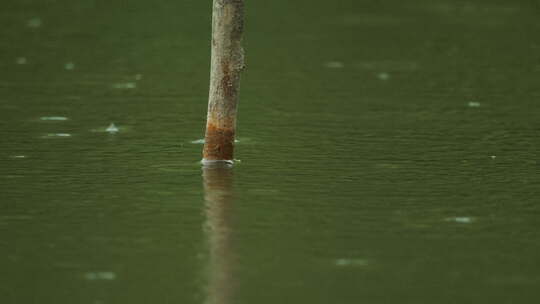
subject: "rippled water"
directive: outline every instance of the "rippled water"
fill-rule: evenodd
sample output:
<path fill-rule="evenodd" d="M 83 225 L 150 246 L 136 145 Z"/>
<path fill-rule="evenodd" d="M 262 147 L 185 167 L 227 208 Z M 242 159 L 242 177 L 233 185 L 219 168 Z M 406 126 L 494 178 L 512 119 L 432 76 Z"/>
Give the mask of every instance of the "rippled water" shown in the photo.
<path fill-rule="evenodd" d="M 207 100 L 209 59 L 210 1 L 134 1 L 124 2 L 48 0 L 3 1 L 0 7 L 0 220 L 0 304 L 8 303 L 455 303 L 533 303 L 540 299 L 539 171 L 540 65 L 540 7 L 535 1 L 332 1 L 249 1 L 246 43 L 248 67 L 242 82 L 236 165 L 231 169 L 202 169 L 199 163 Z"/>

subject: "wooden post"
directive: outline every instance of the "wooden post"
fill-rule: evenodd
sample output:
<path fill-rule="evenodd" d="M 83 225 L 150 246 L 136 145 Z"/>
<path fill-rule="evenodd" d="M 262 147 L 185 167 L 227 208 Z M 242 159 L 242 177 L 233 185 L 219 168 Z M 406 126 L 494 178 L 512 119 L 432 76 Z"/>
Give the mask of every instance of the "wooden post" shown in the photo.
<path fill-rule="evenodd" d="M 244 8 L 244 0 L 213 0 L 211 67 L 209 99 L 205 139 L 203 151 L 203 162 L 232 161 L 235 137 L 237 108 L 240 82 L 240 74 L 244 67 L 244 53 L 241 45 L 243 32 Z"/>

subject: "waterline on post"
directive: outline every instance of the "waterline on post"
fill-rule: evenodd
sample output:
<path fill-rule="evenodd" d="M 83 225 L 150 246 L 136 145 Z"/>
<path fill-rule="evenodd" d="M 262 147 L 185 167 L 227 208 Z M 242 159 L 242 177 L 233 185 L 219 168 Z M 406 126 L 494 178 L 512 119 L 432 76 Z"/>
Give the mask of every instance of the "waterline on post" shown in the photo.
<path fill-rule="evenodd" d="M 203 168 L 210 168 L 208 169 L 217 168 L 230 168 L 234 165 L 235 161 L 236 160 L 213 160 L 203 159 L 202 158 L 201 163 L 203 166 Z"/>

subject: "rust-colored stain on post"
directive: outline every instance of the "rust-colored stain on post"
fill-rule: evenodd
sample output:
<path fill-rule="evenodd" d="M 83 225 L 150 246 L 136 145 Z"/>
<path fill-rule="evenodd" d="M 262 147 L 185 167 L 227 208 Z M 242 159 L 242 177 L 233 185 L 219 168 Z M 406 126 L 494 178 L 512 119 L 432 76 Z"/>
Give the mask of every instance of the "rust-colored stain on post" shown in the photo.
<path fill-rule="evenodd" d="M 211 67 L 209 101 L 205 138 L 205 144 L 203 150 L 203 161 L 233 161 L 233 157 L 236 128 L 236 119 L 240 80 L 240 74 L 244 67 L 244 53 L 241 45 L 243 32 L 244 8 L 244 0 L 213 0 L 212 35 Z"/>
<path fill-rule="evenodd" d="M 233 155 L 235 136 L 235 132 L 234 128 L 230 128 L 218 127 L 212 124 L 213 123 L 208 123 L 206 129 L 205 140 L 205 144 L 203 152 L 203 160 L 233 160 Z"/>

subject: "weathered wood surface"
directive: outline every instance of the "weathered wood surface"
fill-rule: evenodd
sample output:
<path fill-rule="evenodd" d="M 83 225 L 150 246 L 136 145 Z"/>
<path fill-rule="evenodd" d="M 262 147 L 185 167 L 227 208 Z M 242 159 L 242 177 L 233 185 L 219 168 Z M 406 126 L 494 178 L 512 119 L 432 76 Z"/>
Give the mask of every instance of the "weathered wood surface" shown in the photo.
<path fill-rule="evenodd" d="M 234 141 L 235 141 L 237 107 L 238 103 L 241 72 L 244 68 L 244 52 L 241 45 L 244 25 L 244 0 L 213 0 L 212 35 L 211 68 L 209 99 L 205 139 L 205 144 L 203 150 L 203 161 L 233 160 Z"/>

